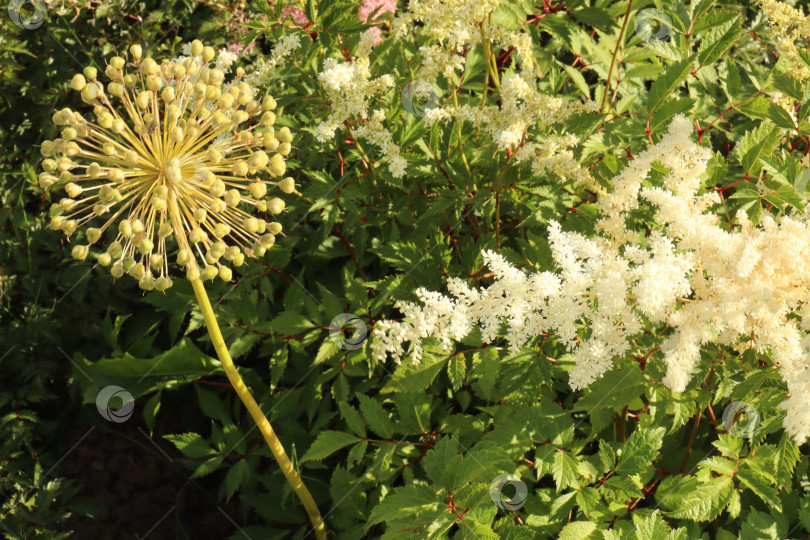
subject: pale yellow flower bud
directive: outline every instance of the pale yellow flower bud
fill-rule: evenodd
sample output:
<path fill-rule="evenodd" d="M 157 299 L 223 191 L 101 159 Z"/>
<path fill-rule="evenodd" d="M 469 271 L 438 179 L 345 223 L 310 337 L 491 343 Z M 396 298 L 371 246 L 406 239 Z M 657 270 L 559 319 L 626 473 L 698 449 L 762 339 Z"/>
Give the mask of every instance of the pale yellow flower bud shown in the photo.
<path fill-rule="evenodd" d="M 229 267 L 222 266 L 219 270 L 219 276 L 222 280 L 226 282 L 230 282 L 232 278 L 232 271 Z"/>
<path fill-rule="evenodd" d="M 274 245 L 275 241 L 275 237 L 272 233 L 268 233 L 263 235 L 260 239 L 261 245 L 266 249 L 270 249 Z"/>
<path fill-rule="evenodd" d="M 293 139 L 293 136 L 291 132 L 288 127 L 284 126 L 279 131 L 277 137 L 282 143 L 291 143 Z"/>
<path fill-rule="evenodd" d="M 245 219 L 242 223 L 242 227 L 247 231 L 251 233 L 256 233 L 259 228 L 259 224 L 257 219 L 253 217 L 250 217 Z"/>
<path fill-rule="evenodd" d="M 124 87 L 121 83 L 113 82 L 109 83 L 107 89 L 110 94 L 116 97 L 122 97 L 124 93 Z"/>
<path fill-rule="evenodd" d="M 141 109 L 147 109 L 151 101 L 152 97 L 152 92 L 147 90 L 148 91 L 143 91 L 139 93 L 135 100 L 136 105 Z"/>
<path fill-rule="evenodd" d="M 119 232 L 124 238 L 129 238 L 133 235 L 132 224 L 127 220 L 119 222 Z"/>
<path fill-rule="evenodd" d="M 267 186 L 263 183 L 259 182 L 255 182 L 250 184 L 249 189 L 250 193 L 254 198 L 258 199 L 262 198 L 266 195 L 267 191 Z"/>
<path fill-rule="evenodd" d="M 274 154 L 270 160 L 268 168 L 269 173 L 276 177 L 282 176 L 286 171 L 286 164 L 283 158 L 280 154 Z"/>
<path fill-rule="evenodd" d="M 238 190 L 234 189 L 230 189 L 225 195 L 225 201 L 228 206 L 232 207 L 236 207 L 241 201 L 241 196 Z"/>
<path fill-rule="evenodd" d="M 158 76 L 153 75 L 148 77 L 147 78 L 147 86 L 151 92 L 156 92 L 160 91 L 163 86 L 163 80 Z"/>
<path fill-rule="evenodd" d="M 200 40 L 196 39 L 191 42 L 191 52 L 192 56 L 200 56 L 203 52 L 205 48 L 203 44 Z"/>
<path fill-rule="evenodd" d="M 140 60 L 142 56 L 142 48 L 141 46 L 137 44 L 133 44 L 130 48 L 130 53 L 135 60 Z"/>
<path fill-rule="evenodd" d="M 91 103 L 98 97 L 99 93 L 98 87 L 95 82 L 87 83 L 81 93 L 82 98 L 86 103 Z"/>
<path fill-rule="evenodd" d="M 280 234 L 282 230 L 282 226 L 280 223 L 276 222 L 271 222 L 270 224 L 269 222 L 267 229 L 271 234 L 276 235 Z"/>
<path fill-rule="evenodd" d="M 246 176 L 248 169 L 248 164 L 243 161 L 238 161 L 234 163 L 232 169 L 234 176 Z"/>
<path fill-rule="evenodd" d="M 107 253 L 100 253 L 97 257 L 97 261 L 100 265 L 105 267 L 110 265 L 112 260 L 111 256 Z"/>
<path fill-rule="evenodd" d="M 77 245 L 72 248 L 71 253 L 73 258 L 81 261 L 85 260 L 89 252 L 89 246 L 83 245 Z"/>
<path fill-rule="evenodd" d="M 179 249 L 177 257 L 177 265 L 185 266 L 190 260 L 190 255 L 188 250 L 184 249 Z"/>
<path fill-rule="evenodd" d="M 127 272 L 129 275 L 137 280 L 141 280 L 146 274 L 146 270 L 143 263 L 137 263 L 132 265 Z"/>
<path fill-rule="evenodd" d="M 97 69 L 94 67 L 88 66 L 83 69 L 83 73 L 86 78 L 87 79 L 91 81 L 95 81 L 97 77 Z"/>
<path fill-rule="evenodd" d="M 87 229 L 86 234 L 86 238 L 89 244 L 94 244 L 100 239 L 102 231 L 98 228 L 92 227 Z"/>
<path fill-rule="evenodd" d="M 216 55 L 216 53 L 213 47 L 207 46 L 205 46 L 202 51 L 202 57 L 204 62 L 210 62 Z"/>
<path fill-rule="evenodd" d="M 188 235 L 188 240 L 193 243 L 198 243 L 202 242 L 206 238 L 207 234 L 198 227 L 191 230 Z"/>
<path fill-rule="evenodd" d="M 77 74 L 73 76 L 71 81 L 70 86 L 73 90 L 81 92 L 85 86 L 86 86 L 87 82 L 85 78 L 82 74 Z"/>
<path fill-rule="evenodd" d="M 262 116 L 261 121 L 262 126 L 274 126 L 276 119 L 276 114 L 270 111 L 266 111 Z"/>
<path fill-rule="evenodd" d="M 226 186 L 220 178 L 216 178 L 209 189 L 209 193 L 214 197 L 220 197 L 224 194 L 226 190 Z"/>
<path fill-rule="evenodd" d="M 218 274 L 217 267 L 209 265 L 202 270 L 200 274 L 201 279 L 206 280 L 213 280 Z"/>
<path fill-rule="evenodd" d="M 225 237 L 230 234 L 231 230 L 230 226 L 224 223 L 217 223 L 214 229 L 214 235 L 219 238 Z"/>
<path fill-rule="evenodd" d="M 279 198 L 272 198 L 268 203 L 268 210 L 271 214 L 276 215 L 281 213 L 285 209 L 285 204 L 283 200 Z"/>
<path fill-rule="evenodd" d="M 151 268 L 156 270 L 163 266 L 164 258 L 162 254 L 155 253 L 150 256 L 149 261 Z"/>
<path fill-rule="evenodd" d="M 139 287 L 146 291 L 150 291 L 154 289 L 155 285 L 155 279 L 150 275 L 146 275 L 139 279 Z"/>
<path fill-rule="evenodd" d="M 277 105 L 276 101 L 273 97 L 268 95 L 264 97 L 262 101 L 262 105 L 261 105 L 263 110 L 268 111 L 276 109 Z"/>
<path fill-rule="evenodd" d="M 158 292 L 162 292 L 166 290 L 172 286 L 172 281 L 168 278 L 161 276 L 155 280 L 154 287 Z"/>
<path fill-rule="evenodd" d="M 123 276 L 124 274 L 124 270 L 123 265 L 121 261 L 116 261 L 111 268 L 111 275 L 115 278 L 119 278 Z"/>
<path fill-rule="evenodd" d="M 210 160 L 212 164 L 217 165 L 221 162 L 222 156 L 220 152 L 216 149 L 212 147 L 208 151 L 209 160 Z"/>
<path fill-rule="evenodd" d="M 192 281 L 196 280 L 200 278 L 200 273 L 199 269 L 195 266 L 191 267 L 189 267 L 186 272 L 186 276 L 188 280 Z"/>
<path fill-rule="evenodd" d="M 166 86 L 161 93 L 161 99 L 166 103 L 172 102 L 175 98 L 175 91 L 173 87 L 169 86 Z"/>
<path fill-rule="evenodd" d="M 281 191 L 286 194 L 292 194 L 295 190 L 295 180 L 291 177 L 286 177 L 278 183 L 278 186 Z"/>

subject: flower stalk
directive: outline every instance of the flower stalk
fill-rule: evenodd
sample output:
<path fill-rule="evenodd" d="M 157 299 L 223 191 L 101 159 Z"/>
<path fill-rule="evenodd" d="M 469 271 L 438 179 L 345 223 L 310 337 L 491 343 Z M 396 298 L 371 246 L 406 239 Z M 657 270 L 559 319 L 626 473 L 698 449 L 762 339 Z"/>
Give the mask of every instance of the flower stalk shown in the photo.
<path fill-rule="evenodd" d="M 275 433 L 269 421 L 251 394 L 238 372 L 233 361 L 223 338 L 212 307 L 203 283 L 200 279 L 192 279 L 191 282 L 211 340 L 228 379 L 238 396 L 247 409 L 263 436 L 280 467 L 282 472 L 308 513 L 316 535 L 319 540 L 326 538 L 326 530 L 319 510 L 311 494 L 294 468 L 281 443 Z"/>

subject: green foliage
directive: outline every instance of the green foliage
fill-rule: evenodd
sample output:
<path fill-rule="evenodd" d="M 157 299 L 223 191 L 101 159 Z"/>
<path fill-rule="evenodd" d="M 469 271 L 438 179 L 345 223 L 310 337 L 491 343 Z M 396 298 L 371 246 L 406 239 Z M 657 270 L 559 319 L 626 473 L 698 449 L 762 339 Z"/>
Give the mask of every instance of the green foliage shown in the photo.
<path fill-rule="evenodd" d="M 659 343 L 663 330 L 653 325 L 609 373 L 582 392 L 567 386 L 572 360 L 553 334 L 514 351 L 505 340 L 487 347 L 476 333 L 449 349 L 429 341 L 419 363 L 385 364 L 372 359 L 370 337 L 358 348 L 341 346 L 332 325 L 339 314 L 354 314 L 372 329 L 378 320 L 399 318 L 396 301 L 414 301 L 414 289 L 442 290 L 448 276 L 466 277 L 471 284 L 488 283 L 479 252 L 495 248 L 522 268 L 548 270 L 553 266 L 545 232 L 550 219 L 560 220 L 564 229 L 594 234 L 596 190 L 546 171 L 538 173 L 493 144 L 490 134 L 469 122 L 428 124 L 403 104 L 402 89 L 413 79 L 427 36 L 388 37 L 372 51 L 370 71 L 376 76 L 394 74 L 397 87 L 375 99 L 409 165 L 405 178 L 394 178 L 377 149 L 354 136 L 357 120 L 350 120 L 325 144 L 313 136 L 330 107 L 318 77 L 325 58 L 353 57 L 363 28 L 352 1 L 307 2 L 300 5 L 312 23 L 305 29 L 281 19 L 284 3 L 257 2 L 224 10 L 217 3 L 142 5 L 131 19 L 113 10 L 96 12 L 97 24 L 77 34 L 66 15 L 49 14 L 48 34 L 11 28 L 0 44 L 2 83 L 0 138 L 0 279 L 2 307 L 0 374 L 7 383 L 0 392 L 2 531 L 10 538 L 65 538 L 68 513 L 88 511 L 74 486 L 49 470 L 67 448 L 58 435 L 72 411 L 92 408 L 99 388 L 113 384 L 127 389 L 138 401 L 133 422 L 142 422 L 150 436 L 170 442 L 189 477 L 211 480 L 221 501 L 239 504 L 239 527 L 252 538 L 305 537 L 308 520 L 215 360 L 190 288 L 179 280 L 169 294 L 145 294 L 93 267 L 68 262 L 69 248 L 45 227 L 51 195 L 35 185 L 36 145 L 49 134 L 40 120 L 69 101 L 61 95 L 73 71 L 133 42 L 141 31 L 152 49 L 172 56 L 196 36 L 216 44 L 255 45 L 238 60 L 248 70 L 285 36 L 295 32 L 302 42 L 264 81 L 297 137 L 289 163 L 301 196 L 285 196 L 288 210 L 280 217 L 286 234 L 264 259 L 239 268 L 234 283 L 208 287 L 229 349 L 337 538 L 767 538 L 799 537 L 810 531 L 809 460 L 781 428 L 786 390 L 767 352 L 706 348 L 691 384 L 680 395 L 664 387 Z M 804 156 L 810 133 L 810 91 L 770 55 L 776 46 L 755 6 L 723 1 L 633 4 L 626 30 L 622 29 L 628 2 L 576 2 L 506 2 L 487 23 L 532 34 L 541 92 L 574 100 L 584 96 L 605 107 L 532 132 L 536 141 L 574 134 L 581 142 L 572 155 L 603 187 L 636 156 L 661 138 L 675 114 L 684 114 L 695 123 L 701 143 L 715 153 L 703 185 L 721 195 L 716 217 L 731 230 L 740 209 L 754 218 L 802 211 L 807 201 Z M 463 78 L 439 79 L 438 102 L 499 103 L 480 45 L 467 51 Z M 640 10 L 655 6 L 668 29 L 666 39 L 645 39 L 635 30 Z M 801 104 L 792 114 L 769 97 L 775 90 Z M 658 229 L 646 207 L 633 214 L 640 228 Z M 496 58 L 501 75 L 515 69 L 505 48 Z M 750 405 L 747 416 L 723 415 L 736 401 Z"/>

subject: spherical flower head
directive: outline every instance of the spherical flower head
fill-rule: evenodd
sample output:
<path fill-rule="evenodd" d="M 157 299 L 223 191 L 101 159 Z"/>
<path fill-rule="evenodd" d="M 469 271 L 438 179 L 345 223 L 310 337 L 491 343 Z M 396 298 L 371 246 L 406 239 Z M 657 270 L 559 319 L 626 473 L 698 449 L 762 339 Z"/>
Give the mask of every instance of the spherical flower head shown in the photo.
<path fill-rule="evenodd" d="M 282 226 L 251 215 L 256 211 L 274 215 L 284 211 L 284 201 L 274 195 L 294 191 L 294 181 L 284 176 L 292 135 L 287 127 L 279 131 L 277 139 L 273 128 L 275 101 L 271 96 L 259 96 L 255 88 L 241 79 L 242 70 L 237 70 L 236 78 L 226 82 L 224 72 L 213 63 L 213 49 L 195 40 L 189 49 L 191 56 L 158 63 L 139 44 L 130 47 L 130 62 L 115 55 L 104 69 L 107 85 L 93 67 L 71 78 L 70 86 L 93 111 L 86 116 L 67 108 L 53 114 L 53 122 L 62 129 L 60 138 L 42 143 L 43 164 L 39 179 L 41 188 L 64 192 L 50 208 L 51 228 L 63 231 L 69 238 L 83 230 L 83 241 L 73 245 L 70 252 L 77 261 L 93 257 L 116 278 L 129 274 L 144 290 L 166 291 L 171 285 L 170 261 L 184 267 L 187 278 L 232 280 L 232 267 L 240 266 L 246 257 L 261 256 L 272 246 Z"/>

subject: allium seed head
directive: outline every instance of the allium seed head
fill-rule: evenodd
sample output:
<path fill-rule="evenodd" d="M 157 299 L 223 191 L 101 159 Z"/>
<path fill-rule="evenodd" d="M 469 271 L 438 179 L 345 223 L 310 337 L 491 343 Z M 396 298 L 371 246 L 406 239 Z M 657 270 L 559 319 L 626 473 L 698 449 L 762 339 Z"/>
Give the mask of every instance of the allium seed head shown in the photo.
<path fill-rule="evenodd" d="M 245 82 L 226 82 L 224 72 L 209 65 L 217 53 L 197 40 L 191 43 L 191 58 L 159 63 L 144 53 L 140 44 L 129 47 L 131 73 L 127 73 L 127 61 L 120 56 L 110 58 L 104 72 L 109 80 L 105 85 L 97 80 L 97 69 L 88 67 L 71 79 L 70 85 L 92 109 L 92 114 L 83 115 L 66 107 L 53 115 L 53 122 L 61 128 L 61 137 L 41 144 L 44 159 L 38 180 L 43 189 L 61 187 L 67 195 L 50 207 L 51 227 L 71 236 L 80 228 L 85 230 L 85 243 L 72 246 L 73 258 L 84 261 L 106 233 L 108 244 L 93 255 L 116 279 L 128 273 L 145 290 L 164 291 L 172 285 L 168 262 L 175 259 L 190 279 L 232 279 L 232 270 L 223 263 L 240 266 L 246 255 L 261 256 L 273 245 L 282 225 L 251 217 L 253 209 L 278 214 L 284 210 L 284 201 L 276 197 L 267 201 L 268 189 L 277 186 L 284 194 L 294 191 L 293 179 L 273 180 L 284 174 L 292 135 L 287 127 L 274 131 L 276 101 L 270 96 L 258 97 L 256 89 Z M 168 256 L 175 246 L 176 256 Z"/>

